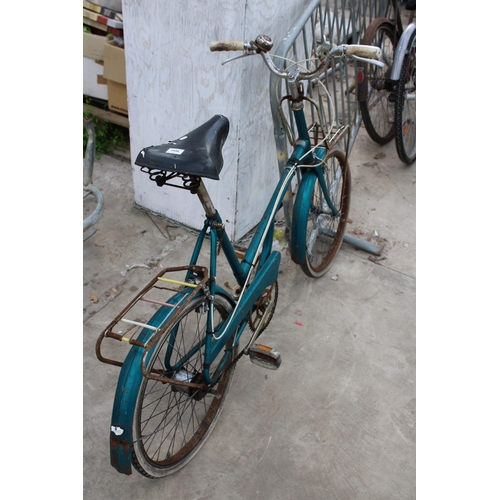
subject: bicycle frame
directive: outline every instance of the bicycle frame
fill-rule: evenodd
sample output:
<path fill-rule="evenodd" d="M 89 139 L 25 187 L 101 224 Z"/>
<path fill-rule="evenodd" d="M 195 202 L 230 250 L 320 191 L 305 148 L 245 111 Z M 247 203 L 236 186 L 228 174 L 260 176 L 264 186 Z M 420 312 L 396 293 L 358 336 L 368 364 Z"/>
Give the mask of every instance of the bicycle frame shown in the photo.
<path fill-rule="evenodd" d="M 200 232 L 189 265 L 197 265 L 206 233 L 210 231 L 209 296 L 214 297 L 216 290 L 217 256 L 220 245 L 241 291 L 232 313 L 223 323 L 217 332 L 213 330 L 213 321 L 214 305 L 212 300 L 209 305 L 205 348 L 205 366 L 204 377 L 207 384 L 213 384 L 230 358 L 230 349 L 223 357 L 213 376 L 210 376 L 210 366 L 234 335 L 233 347 L 238 344 L 247 323 L 250 311 L 265 289 L 270 286 L 277 280 L 281 256 L 279 252 L 272 250 L 275 217 L 291 182 L 298 169 L 302 167 L 302 175 L 301 186 L 308 186 L 300 190 L 304 195 L 297 198 L 297 213 L 308 212 L 310 207 L 304 205 L 310 201 L 310 190 L 318 178 L 329 207 L 336 216 L 338 212 L 331 199 L 321 168 L 322 162 L 326 155 L 326 147 L 320 146 L 313 152 L 303 108 L 298 107 L 294 112 L 299 138 L 282 174 L 241 263 L 224 229 L 220 215 L 213 207 L 203 187 L 198 195 L 207 215 L 203 228 Z M 296 244 L 296 254 L 291 256 L 297 263 L 305 258 L 305 246 Z M 250 284 L 249 278 L 254 268 L 256 273 Z M 193 276 L 188 271 L 186 281 Z"/>
<path fill-rule="evenodd" d="M 202 229 L 197 238 L 189 265 L 196 266 L 208 231 L 210 241 L 208 290 L 200 290 L 196 296 L 208 295 L 207 328 L 205 339 L 196 346 L 174 365 L 170 364 L 171 349 L 164 364 L 174 371 L 181 368 L 187 358 L 200 349 L 204 351 L 204 383 L 209 386 L 215 384 L 226 365 L 232 358 L 232 351 L 238 344 L 248 322 L 250 311 L 266 288 L 274 284 L 277 280 L 281 256 L 280 252 L 272 250 L 275 217 L 291 182 L 299 167 L 304 169 L 297 199 L 300 209 L 308 213 L 311 193 L 317 177 L 332 211 L 337 211 L 331 200 L 322 172 L 321 163 L 326 155 L 326 147 L 317 147 L 313 155 L 303 110 L 294 111 L 300 136 L 297 142 L 246 252 L 242 260 L 238 259 L 234 248 L 225 232 L 221 217 L 212 204 L 201 180 L 198 195 L 207 215 Z M 153 333 L 145 329 L 139 339 L 147 344 L 146 350 L 137 346 L 133 347 L 122 368 L 117 386 L 118 390 L 112 417 L 114 432 L 111 436 L 111 463 L 120 472 L 131 475 L 131 456 L 133 412 L 141 381 L 154 346 Z M 217 285 L 217 259 L 220 248 L 223 252 L 241 291 L 236 303 L 226 291 Z M 220 293 L 234 304 L 234 309 L 216 331 L 214 327 L 214 296 Z M 161 310 L 148 323 L 155 327 L 164 326 L 173 316 L 172 309 L 162 314 Z M 171 303 L 180 306 L 186 298 L 181 295 L 172 297 Z M 214 371 L 212 365 L 223 349 L 227 349 Z M 177 328 L 168 333 L 170 346 L 175 340 Z M 296 245 L 297 249 L 305 259 L 305 250 L 302 245 Z M 187 271 L 185 281 L 194 278 L 194 272 Z M 247 344 L 252 345 L 259 326 Z M 256 273 L 249 283 L 253 269 Z M 178 383 L 189 387 L 189 383 Z M 232 346 L 227 347 L 231 338 Z"/>
<path fill-rule="evenodd" d="M 156 302 L 162 306 L 147 323 L 137 323 L 142 329 L 123 363 L 117 363 L 121 368 L 114 401 L 110 437 L 111 464 L 121 473 L 131 474 L 135 411 L 141 385 L 146 378 L 175 386 L 175 392 L 183 392 L 188 388 L 209 393 L 229 363 L 236 362 L 241 354 L 252 354 L 251 347 L 266 323 L 270 310 L 268 305 L 259 323 L 252 326 L 253 333 L 246 346 L 235 359 L 234 355 L 247 323 L 254 321 L 251 315 L 266 290 L 277 282 L 281 253 L 272 249 L 275 218 L 296 173 L 300 170 L 301 174 L 295 205 L 290 244 L 292 260 L 302 265 L 307 257 L 307 244 L 303 237 L 317 180 L 329 208 L 336 215 L 340 214 L 332 201 L 331 186 L 326 185 L 323 168 L 327 153 L 351 129 L 346 125 L 330 137 L 323 136 L 324 142 L 312 144 L 304 110 L 304 91 L 299 79 L 302 75 L 298 71 L 281 76 L 287 78 L 297 134 L 292 153 L 289 158 L 241 262 L 225 231 L 221 217 L 213 205 L 202 179 L 197 176 L 189 177 L 188 189 L 197 195 L 205 211 L 206 217 L 194 247 L 189 266 L 182 267 L 183 271 L 187 269 L 184 282 L 170 280 L 182 287 L 166 302 Z M 174 345 L 179 332 L 178 325 L 184 311 L 191 300 L 198 300 L 197 306 L 207 313 L 205 336 L 172 366 Z M 217 284 L 217 260 L 220 249 L 224 254 L 241 291 L 236 298 Z M 202 381 L 184 380 L 181 372 L 184 364 L 199 351 L 203 356 Z M 164 364 L 165 370 L 152 370 L 150 362 L 160 337 L 166 349 Z M 215 327 L 216 295 L 228 300 L 227 317 Z M 210 244 L 208 269 L 197 265 L 207 232 Z M 343 46 L 331 50 L 348 50 Z M 169 378 L 172 371 L 177 377 Z M 119 338 L 131 343 L 131 339 Z M 217 361 L 223 351 L 222 359 Z"/>

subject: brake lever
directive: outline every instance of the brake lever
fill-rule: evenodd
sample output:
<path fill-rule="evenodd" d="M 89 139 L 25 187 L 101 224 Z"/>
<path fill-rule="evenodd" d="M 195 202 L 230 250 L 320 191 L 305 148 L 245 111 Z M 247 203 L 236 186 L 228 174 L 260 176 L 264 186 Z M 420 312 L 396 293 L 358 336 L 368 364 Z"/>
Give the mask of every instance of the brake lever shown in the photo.
<path fill-rule="evenodd" d="M 228 59 L 222 62 L 222 65 L 233 61 L 238 59 L 243 58 L 248 56 L 253 55 L 253 53 L 247 52 L 244 53 L 239 55 Z"/>
<path fill-rule="evenodd" d="M 378 60 L 374 59 L 363 58 L 358 56 L 352 55 L 351 58 L 357 61 L 375 65 L 381 68 L 385 68 L 385 64 L 382 62 Z"/>

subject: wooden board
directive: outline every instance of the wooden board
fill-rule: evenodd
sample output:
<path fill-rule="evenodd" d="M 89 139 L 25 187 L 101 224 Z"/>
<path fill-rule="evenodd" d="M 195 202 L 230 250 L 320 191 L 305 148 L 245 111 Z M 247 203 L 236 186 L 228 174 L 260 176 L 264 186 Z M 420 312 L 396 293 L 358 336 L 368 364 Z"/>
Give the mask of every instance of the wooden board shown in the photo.
<path fill-rule="evenodd" d="M 83 108 L 84 112 L 87 111 L 91 112 L 94 115 L 103 120 L 106 120 L 117 125 L 127 128 L 129 128 L 129 122 L 128 117 L 120 114 L 115 113 L 92 106 L 84 103 Z"/>

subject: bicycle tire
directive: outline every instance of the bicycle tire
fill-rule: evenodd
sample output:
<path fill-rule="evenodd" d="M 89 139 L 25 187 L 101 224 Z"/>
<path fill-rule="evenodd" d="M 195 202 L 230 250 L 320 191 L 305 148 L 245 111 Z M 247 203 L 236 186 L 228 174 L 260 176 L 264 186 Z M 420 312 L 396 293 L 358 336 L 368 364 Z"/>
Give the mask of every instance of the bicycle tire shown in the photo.
<path fill-rule="evenodd" d="M 409 165 L 413 163 L 416 159 L 416 30 L 409 39 L 407 45 L 406 54 L 403 60 L 400 78 L 397 85 L 396 95 L 395 112 L 396 135 L 395 137 L 396 147 L 400 160 Z"/>
<path fill-rule="evenodd" d="M 324 275 L 330 268 L 337 253 L 341 246 L 347 223 L 350 204 L 351 184 L 350 170 L 344 153 L 338 149 L 334 149 L 327 154 L 323 166 L 323 174 L 333 202 L 339 213 L 338 217 L 334 217 L 326 202 L 319 181 L 316 177 L 309 199 L 309 212 L 307 216 L 307 224 L 300 224 L 302 234 L 298 234 L 298 240 L 306 245 L 305 258 L 301 264 L 301 268 L 306 275 L 313 278 L 318 278 Z"/>
<path fill-rule="evenodd" d="M 374 142 L 383 145 L 391 141 L 395 137 L 393 82 L 390 77 L 394 58 L 395 49 L 397 44 L 394 24 L 386 18 L 376 18 L 368 27 L 362 39 L 361 44 L 377 46 L 382 50 L 382 61 L 385 65 L 384 69 L 368 63 L 358 63 L 358 101 L 363 120 L 367 133 Z"/>
<path fill-rule="evenodd" d="M 231 359 L 227 362 L 219 380 L 211 389 L 210 393 L 203 393 L 199 390 L 148 379 L 143 377 L 134 410 L 132 464 L 137 471 L 148 478 L 161 478 L 176 472 L 187 464 L 201 448 L 212 431 L 220 415 L 225 398 L 234 374 L 234 351 Z M 204 349 L 198 349 L 191 353 L 189 358 L 176 373 L 168 372 L 167 357 L 171 356 L 170 365 L 185 356 L 197 345 L 202 342 L 206 334 L 206 309 L 207 299 L 202 296 L 192 300 L 178 321 L 167 330 L 153 348 L 147 364 L 148 371 L 158 369 L 167 373 L 169 378 L 183 375 L 186 380 L 196 382 L 202 373 L 204 360 Z M 214 318 L 214 325 L 218 325 L 231 313 L 233 306 L 223 297 L 215 294 L 214 303 L 214 313 L 218 312 L 218 318 Z M 220 357 L 211 365 L 216 367 Z"/>

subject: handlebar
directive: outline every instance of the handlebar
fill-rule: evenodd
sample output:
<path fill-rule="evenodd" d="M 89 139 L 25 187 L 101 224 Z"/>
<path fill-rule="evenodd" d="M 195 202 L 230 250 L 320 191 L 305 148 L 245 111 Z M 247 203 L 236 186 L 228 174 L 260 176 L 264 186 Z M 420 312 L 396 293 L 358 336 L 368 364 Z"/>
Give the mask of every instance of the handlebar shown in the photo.
<path fill-rule="evenodd" d="M 210 51 L 242 51 L 245 53 L 230 60 L 249 55 L 260 54 L 263 58 L 270 71 L 282 78 L 296 78 L 300 80 L 316 79 L 328 66 L 333 58 L 347 57 L 384 67 L 380 61 L 382 53 L 379 47 L 364 45 L 349 45 L 345 44 L 336 46 L 326 43 L 321 46 L 318 51 L 325 55 L 320 58 L 321 62 L 317 69 L 310 72 L 303 72 L 297 71 L 291 76 L 289 72 L 281 70 L 276 67 L 268 53 L 271 49 L 273 45 L 272 39 L 266 35 L 259 35 L 255 40 L 250 42 L 236 41 L 219 41 L 211 42 L 210 47 Z"/>
<path fill-rule="evenodd" d="M 210 51 L 241 51 L 245 50 L 245 42 L 241 41 L 218 41 L 210 43 Z"/>
<path fill-rule="evenodd" d="M 377 60 L 378 62 L 381 58 L 382 54 L 381 48 L 375 46 L 361 45 L 356 45 L 345 45 L 345 52 L 348 57 L 356 57 L 366 59 Z"/>

